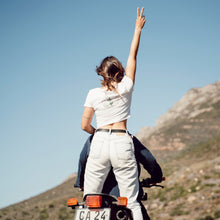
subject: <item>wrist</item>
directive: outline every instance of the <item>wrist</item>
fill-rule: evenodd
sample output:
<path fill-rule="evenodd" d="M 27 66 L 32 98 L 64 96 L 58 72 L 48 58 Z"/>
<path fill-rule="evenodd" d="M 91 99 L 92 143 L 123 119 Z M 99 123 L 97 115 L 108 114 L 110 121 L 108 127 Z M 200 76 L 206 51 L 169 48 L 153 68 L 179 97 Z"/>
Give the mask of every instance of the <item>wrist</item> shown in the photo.
<path fill-rule="evenodd" d="M 140 32 L 142 31 L 142 28 L 139 26 L 135 26 L 135 31 Z"/>

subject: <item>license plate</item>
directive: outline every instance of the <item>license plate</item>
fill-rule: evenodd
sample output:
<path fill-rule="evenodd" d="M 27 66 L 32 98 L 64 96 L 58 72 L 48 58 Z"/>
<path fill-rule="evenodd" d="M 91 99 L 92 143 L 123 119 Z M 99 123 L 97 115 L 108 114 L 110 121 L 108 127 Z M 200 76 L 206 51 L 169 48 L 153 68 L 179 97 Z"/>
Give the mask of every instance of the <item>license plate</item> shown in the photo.
<path fill-rule="evenodd" d="M 84 208 L 86 209 L 77 209 L 75 215 L 75 220 L 110 220 L 110 209 L 108 208 L 101 209 L 97 210 L 96 208 L 96 210 L 88 209 Z"/>

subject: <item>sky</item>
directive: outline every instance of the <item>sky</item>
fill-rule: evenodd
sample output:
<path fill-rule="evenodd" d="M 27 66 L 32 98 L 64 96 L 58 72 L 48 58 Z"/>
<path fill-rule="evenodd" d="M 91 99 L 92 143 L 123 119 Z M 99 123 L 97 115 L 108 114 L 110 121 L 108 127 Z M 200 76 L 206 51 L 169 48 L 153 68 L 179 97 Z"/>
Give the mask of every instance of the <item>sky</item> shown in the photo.
<path fill-rule="evenodd" d="M 220 79 L 220 0 L 110 0 L 0 0 L 0 170 L 1 175 L 0 188 L 0 208 L 13 204 L 36 195 L 60 184 L 71 174 L 77 171 L 78 158 L 84 143 L 89 135 L 80 129 L 80 125 L 84 102 L 89 89 L 100 87 L 100 79 L 94 71 L 104 57 L 111 55 L 115 56 L 126 66 L 136 18 L 137 7 L 145 7 L 144 14 L 147 20 L 141 35 L 141 40 L 137 60 L 137 73 L 132 101 L 131 116 L 128 122 L 128 130 L 135 135 L 141 127 L 155 125 L 157 119 L 181 99 L 188 89 L 202 87 Z"/>

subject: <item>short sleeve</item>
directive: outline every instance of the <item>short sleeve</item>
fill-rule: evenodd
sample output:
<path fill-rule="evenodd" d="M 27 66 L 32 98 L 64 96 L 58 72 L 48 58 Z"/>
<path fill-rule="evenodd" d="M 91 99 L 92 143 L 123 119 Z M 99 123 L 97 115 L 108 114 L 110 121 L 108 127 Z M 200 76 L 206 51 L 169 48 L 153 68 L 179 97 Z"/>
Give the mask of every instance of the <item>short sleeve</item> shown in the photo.
<path fill-rule="evenodd" d="M 86 100 L 84 104 L 84 107 L 93 107 L 92 100 L 91 90 L 90 90 L 87 95 Z"/>
<path fill-rule="evenodd" d="M 125 75 L 122 80 L 118 85 L 119 91 L 123 93 L 126 92 L 131 92 L 133 89 L 133 82 L 130 77 L 129 77 L 126 75 Z"/>

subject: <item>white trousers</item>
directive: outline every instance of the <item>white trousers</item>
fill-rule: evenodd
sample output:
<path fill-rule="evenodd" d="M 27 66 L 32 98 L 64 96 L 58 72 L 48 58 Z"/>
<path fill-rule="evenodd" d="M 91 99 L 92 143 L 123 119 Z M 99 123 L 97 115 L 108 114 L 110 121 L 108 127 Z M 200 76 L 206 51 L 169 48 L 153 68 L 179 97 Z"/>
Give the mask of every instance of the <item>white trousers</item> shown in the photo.
<path fill-rule="evenodd" d="M 106 178 L 112 165 L 113 171 L 117 180 L 121 197 L 128 197 L 128 206 L 132 211 L 134 220 L 141 220 L 143 219 L 140 206 L 137 200 L 139 190 L 138 175 L 137 165 L 134 153 L 134 148 L 133 141 L 129 134 L 118 136 L 116 133 L 98 132 L 94 135 L 92 142 L 89 155 L 86 166 L 84 188 L 84 195 L 94 193 L 101 193 Z"/>

